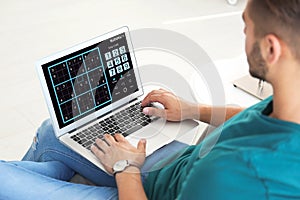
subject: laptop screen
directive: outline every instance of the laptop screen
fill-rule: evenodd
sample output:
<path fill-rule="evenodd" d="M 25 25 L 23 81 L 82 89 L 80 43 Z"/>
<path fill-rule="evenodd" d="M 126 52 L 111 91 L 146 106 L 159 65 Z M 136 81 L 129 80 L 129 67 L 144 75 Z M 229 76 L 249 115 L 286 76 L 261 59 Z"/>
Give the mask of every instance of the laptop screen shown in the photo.
<path fill-rule="evenodd" d="M 78 120 L 127 96 L 134 93 L 138 90 L 138 86 L 129 50 L 125 33 L 120 34 L 72 53 L 50 62 L 43 64 L 42 67 L 46 82 L 57 119 L 60 128 L 67 126 L 73 122 Z"/>

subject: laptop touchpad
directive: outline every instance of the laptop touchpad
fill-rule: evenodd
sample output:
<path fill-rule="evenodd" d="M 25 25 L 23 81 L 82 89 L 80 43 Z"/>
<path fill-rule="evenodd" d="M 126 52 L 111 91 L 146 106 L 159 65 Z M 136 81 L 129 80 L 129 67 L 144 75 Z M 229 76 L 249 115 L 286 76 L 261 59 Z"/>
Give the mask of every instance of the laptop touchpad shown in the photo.
<path fill-rule="evenodd" d="M 142 129 L 134 133 L 127 137 L 130 137 L 136 139 L 149 139 L 154 137 L 160 134 L 159 131 L 160 130 L 152 125 L 149 125 L 149 126 Z"/>

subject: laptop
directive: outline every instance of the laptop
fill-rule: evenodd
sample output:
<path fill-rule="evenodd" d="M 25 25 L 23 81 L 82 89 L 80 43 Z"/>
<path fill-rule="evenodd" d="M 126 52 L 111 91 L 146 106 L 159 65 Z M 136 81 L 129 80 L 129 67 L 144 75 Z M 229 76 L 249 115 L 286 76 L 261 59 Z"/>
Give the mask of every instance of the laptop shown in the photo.
<path fill-rule="evenodd" d="M 238 79 L 233 82 L 234 87 L 236 87 L 253 96 L 261 100 L 265 99 L 273 94 L 273 90 L 271 85 L 269 83 L 261 81 L 249 75 L 246 75 Z"/>
<path fill-rule="evenodd" d="M 161 118 L 147 116 L 142 113 L 141 103 L 144 93 L 129 33 L 128 27 L 121 27 L 121 28 L 69 48 L 37 61 L 36 67 L 52 122 L 56 137 L 64 144 L 90 161 L 101 169 L 105 171 L 104 167 L 91 151 L 90 148 L 96 138 L 103 138 L 104 133 L 114 134 L 119 133 L 123 134 L 130 143 L 136 146 L 139 140 L 143 138 L 147 140 L 146 156 L 150 155 L 156 150 L 173 141 L 177 137 L 196 127 L 199 123 L 192 120 L 188 120 L 178 123 L 172 122 L 168 122 Z"/>

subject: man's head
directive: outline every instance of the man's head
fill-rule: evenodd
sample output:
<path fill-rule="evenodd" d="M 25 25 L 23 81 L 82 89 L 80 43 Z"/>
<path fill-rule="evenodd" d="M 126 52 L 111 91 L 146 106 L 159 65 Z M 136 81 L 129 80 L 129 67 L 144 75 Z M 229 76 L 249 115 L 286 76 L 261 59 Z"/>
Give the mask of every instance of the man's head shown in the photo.
<path fill-rule="evenodd" d="M 280 64 L 282 56 L 288 56 L 300 62 L 300 28 L 299 24 L 300 20 L 300 0 L 249 0 L 248 4 L 243 16 L 245 23 L 246 45 L 246 51 L 250 68 L 251 75 L 261 79 L 268 80 L 268 73 L 271 66 Z"/>

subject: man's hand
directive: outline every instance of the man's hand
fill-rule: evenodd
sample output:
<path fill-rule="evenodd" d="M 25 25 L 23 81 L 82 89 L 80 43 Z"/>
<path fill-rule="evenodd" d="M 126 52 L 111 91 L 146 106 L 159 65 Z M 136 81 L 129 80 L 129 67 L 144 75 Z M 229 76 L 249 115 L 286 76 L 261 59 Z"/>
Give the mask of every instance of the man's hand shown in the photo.
<path fill-rule="evenodd" d="M 129 143 L 124 137 L 123 135 L 119 134 L 115 134 L 115 136 L 114 137 L 108 134 L 104 134 L 104 140 L 98 139 L 96 139 L 96 145 L 91 146 L 91 150 L 104 166 L 107 171 L 111 174 L 113 174 L 113 170 L 112 168 L 114 164 L 118 161 L 123 160 L 130 160 L 137 164 L 137 165 L 141 167 L 144 163 L 146 155 L 146 140 L 140 140 L 136 148 Z"/>
<path fill-rule="evenodd" d="M 158 89 L 160 90 L 155 90 L 151 92 L 146 96 L 142 102 L 142 106 L 146 107 L 143 110 L 144 114 L 154 116 L 162 117 L 170 121 L 179 121 L 190 118 L 194 118 L 194 116 L 192 116 L 192 113 L 195 112 L 194 105 L 188 102 L 183 100 L 176 96 L 172 93 L 163 89 Z M 164 107 L 166 109 L 160 109 L 153 107 L 148 107 L 146 106 L 154 102 L 158 102 L 161 103 Z M 197 108 L 196 110 L 196 114 L 198 112 Z"/>

